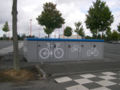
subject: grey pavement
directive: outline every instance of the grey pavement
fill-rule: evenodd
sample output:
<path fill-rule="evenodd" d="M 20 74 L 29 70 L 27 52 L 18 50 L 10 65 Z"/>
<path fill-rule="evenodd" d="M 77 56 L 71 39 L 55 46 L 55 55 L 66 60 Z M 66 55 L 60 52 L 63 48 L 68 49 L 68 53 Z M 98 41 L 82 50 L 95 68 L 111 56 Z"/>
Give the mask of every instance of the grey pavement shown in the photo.
<path fill-rule="evenodd" d="M 105 72 L 101 72 L 91 73 L 79 74 L 63 76 L 57 77 L 52 78 L 54 79 L 41 80 L 31 81 L 19 84 L 20 83 L 1 83 L 0 86 L 0 90 L 119 90 L 120 88 L 120 71 L 109 71 Z"/>
<path fill-rule="evenodd" d="M 13 45 L 9 44 L 11 45 L 7 44 L 8 45 L 10 45 L 6 47 L 1 46 L 4 47 L 0 49 L 0 56 L 2 56 L 9 53 L 13 52 Z M 23 44 L 23 42 L 19 42 L 19 49 L 22 48 Z M 6 44 L 4 45 L 6 46 Z"/>
<path fill-rule="evenodd" d="M 0 49 L 7 47 L 12 45 L 13 42 L 10 40 L 0 40 Z"/>

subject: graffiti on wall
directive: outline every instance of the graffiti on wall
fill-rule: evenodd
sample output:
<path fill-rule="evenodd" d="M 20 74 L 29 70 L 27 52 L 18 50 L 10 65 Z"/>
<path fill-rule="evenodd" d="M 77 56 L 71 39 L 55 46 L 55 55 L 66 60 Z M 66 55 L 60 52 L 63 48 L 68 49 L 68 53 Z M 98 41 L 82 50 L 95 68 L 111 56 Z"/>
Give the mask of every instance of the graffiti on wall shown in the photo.
<path fill-rule="evenodd" d="M 42 48 L 39 52 L 39 54 L 40 58 L 45 59 L 47 59 L 51 56 L 53 56 L 57 59 L 59 59 L 63 57 L 64 55 L 64 51 L 61 47 L 60 49 L 60 43 L 53 44 L 47 43 L 47 47 L 46 48 Z"/>

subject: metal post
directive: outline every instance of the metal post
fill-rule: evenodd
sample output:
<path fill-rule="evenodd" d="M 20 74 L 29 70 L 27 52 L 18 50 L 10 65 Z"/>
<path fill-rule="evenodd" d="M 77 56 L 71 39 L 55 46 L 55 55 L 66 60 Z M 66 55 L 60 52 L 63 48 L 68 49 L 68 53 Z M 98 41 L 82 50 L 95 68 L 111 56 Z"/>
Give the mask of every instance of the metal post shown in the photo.
<path fill-rule="evenodd" d="M 32 37 L 32 19 L 30 19 L 30 37 Z"/>

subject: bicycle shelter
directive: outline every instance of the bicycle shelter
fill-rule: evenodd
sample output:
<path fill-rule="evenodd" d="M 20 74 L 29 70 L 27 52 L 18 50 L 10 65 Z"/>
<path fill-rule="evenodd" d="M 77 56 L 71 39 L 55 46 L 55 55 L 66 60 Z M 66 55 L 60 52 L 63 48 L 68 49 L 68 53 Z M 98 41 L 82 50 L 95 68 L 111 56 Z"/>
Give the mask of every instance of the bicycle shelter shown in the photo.
<path fill-rule="evenodd" d="M 40 63 L 47 62 L 54 62 L 65 61 L 88 60 L 99 59 L 103 59 L 104 57 L 104 40 L 84 39 L 49 39 L 33 38 L 26 38 L 24 41 L 24 48 L 23 46 L 24 52 L 24 57 L 26 58 L 28 62 L 42 62 Z"/>

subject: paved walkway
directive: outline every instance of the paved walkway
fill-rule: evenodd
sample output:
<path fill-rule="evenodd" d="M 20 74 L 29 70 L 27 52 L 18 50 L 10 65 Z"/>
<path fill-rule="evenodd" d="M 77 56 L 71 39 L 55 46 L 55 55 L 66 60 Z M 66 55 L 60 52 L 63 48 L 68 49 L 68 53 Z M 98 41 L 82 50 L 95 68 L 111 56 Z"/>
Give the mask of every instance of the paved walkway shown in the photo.
<path fill-rule="evenodd" d="M 83 74 L 75 75 L 66 76 L 53 79 L 58 83 L 58 85 L 62 86 L 62 88 L 63 86 L 65 90 L 120 90 L 120 71 L 115 72 L 111 72 L 107 71 L 109 72 L 92 73 Z"/>
<path fill-rule="evenodd" d="M 13 52 L 13 46 L 11 44 L 11 46 L 4 48 L 0 49 L 0 55 L 4 55 L 9 53 L 12 52 Z M 19 49 L 22 48 L 23 44 L 23 42 L 20 42 L 19 45 Z"/>
<path fill-rule="evenodd" d="M 54 77 L 53 79 L 43 80 L 30 81 L 22 84 L 12 83 L 1 83 L 0 86 L 0 90 L 120 90 L 120 71 L 109 71 L 105 72 L 89 73 L 79 74 L 71 75 L 60 77 L 56 77 L 58 78 Z"/>

